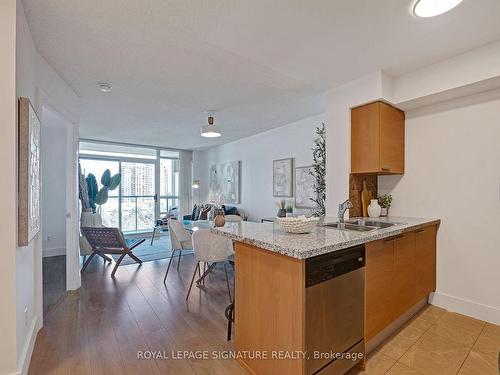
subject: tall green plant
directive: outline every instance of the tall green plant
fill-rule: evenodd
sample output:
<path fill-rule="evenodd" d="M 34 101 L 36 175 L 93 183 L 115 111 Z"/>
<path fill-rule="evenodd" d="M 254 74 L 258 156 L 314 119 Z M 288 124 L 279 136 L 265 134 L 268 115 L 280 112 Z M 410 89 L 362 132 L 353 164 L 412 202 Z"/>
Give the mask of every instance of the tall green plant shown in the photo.
<path fill-rule="evenodd" d="M 119 185 L 121 181 L 121 175 L 122 174 L 118 173 L 112 176 L 110 170 L 106 169 L 103 174 L 101 178 L 101 184 L 103 185 L 101 189 L 98 189 L 98 186 L 96 178 L 92 173 L 89 173 L 86 178 L 88 195 L 89 199 L 89 204 L 95 214 L 97 206 L 96 205 L 102 206 L 107 202 L 109 195 L 109 191 L 115 190 Z"/>
<path fill-rule="evenodd" d="M 312 171 L 309 173 L 316 179 L 313 187 L 316 194 L 316 198 L 310 198 L 318 206 L 314 214 L 321 217 L 326 215 L 326 148 L 326 130 L 325 125 L 323 122 L 321 126 L 316 128 L 317 137 L 314 141 L 315 147 L 312 149 L 313 153 L 313 160 Z"/>

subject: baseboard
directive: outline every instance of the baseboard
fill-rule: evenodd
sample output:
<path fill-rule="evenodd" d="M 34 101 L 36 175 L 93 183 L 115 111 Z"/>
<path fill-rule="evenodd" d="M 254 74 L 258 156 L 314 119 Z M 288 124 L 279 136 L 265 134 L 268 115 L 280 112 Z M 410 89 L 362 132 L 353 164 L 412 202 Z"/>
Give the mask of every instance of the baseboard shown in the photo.
<path fill-rule="evenodd" d="M 30 363 L 38 331 L 37 329 L 38 325 L 38 317 L 35 317 L 32 321 L 30 326 L 29 333 L 29 339 L 25 343 L 22 349 L 18 364 L 18 369 L 15 375 L 27 375 L 29 368 Z"/>
<path fill-rule="evenodd" d="M 500 308 L 495 307 L 482 304 L 469 300 L 450 295 L 443 293 L 437 292 L 430 296 L 430 303 L 439 307 L 441 307 L 449 311 L 455 312 L 475 318 L 498 325 L 500 325 Z"/>
<path fill-rule="evenodd" d="M 57 256 L 66 255 L 66 248 L 61 248 L 44 248 L 42 251 L 42 256 L 45 257 L 50 257 Z"/>

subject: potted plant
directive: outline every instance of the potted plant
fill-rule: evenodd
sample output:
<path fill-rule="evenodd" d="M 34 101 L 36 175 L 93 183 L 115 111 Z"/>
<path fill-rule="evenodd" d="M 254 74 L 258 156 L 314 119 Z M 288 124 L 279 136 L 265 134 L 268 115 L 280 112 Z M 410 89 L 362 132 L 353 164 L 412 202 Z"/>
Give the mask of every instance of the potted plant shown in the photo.
<path fill-rule="evenodd" d="M 277 203 L 278 208 L 277 217 L 285 217 L 286 215 L 286 201 L 283 199 Z"/>
<path fill-rule="evenodd" d="M 390 205 L 391 207 L 392 199 L 392 195 L 388 194 L 385 194 L 378 197 L 378 202 L 381 208 L 381 216 L 388 216 Z"/>
<path fill-rule="evenodd" d="M 312 201 L 318 206 L 313 214 L 323 219 L 326 213 L 326 130 L 325 125 L 323 122 L 321 126 L 316 128 L 316 133 L 318 137 L 314 140 L 313 157 L 313 162 L 311 174 L 315 180 L 313 187 L 316 197 Z"/>
<path fill-rule="evenodd" d="M 286 217 L 293 217 L 293 208 L 292 204 L 288 204 L 286 207 Z"/>

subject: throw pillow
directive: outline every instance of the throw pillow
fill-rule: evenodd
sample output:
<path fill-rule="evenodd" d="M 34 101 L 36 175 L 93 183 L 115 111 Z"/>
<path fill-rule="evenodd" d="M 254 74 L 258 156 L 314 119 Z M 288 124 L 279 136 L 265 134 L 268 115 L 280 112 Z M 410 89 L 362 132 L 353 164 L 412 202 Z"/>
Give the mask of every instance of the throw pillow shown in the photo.
<path fill-rule="evenodd" d="M 208 220 L 208 215 L 211 209 L 211 206 L 207 205 L 208 206 L 203 206 L 201 209 L 200 215 L 199 216 L 199 220 Z"/>
<path fill-rule="evenodd" d="M 192 214 L 191 216 L 191 220 L 194 221 L 198 220 L 199 213 L 198 208 L 199 207 L 195 204 L 193 208 Z"/>
<path fill-rule="evenodd" d="M 232 206 L 224 206 L 223 204 L 223 207 L 225 215 L 238 215 L 238 211 L 236 207 Z"/>

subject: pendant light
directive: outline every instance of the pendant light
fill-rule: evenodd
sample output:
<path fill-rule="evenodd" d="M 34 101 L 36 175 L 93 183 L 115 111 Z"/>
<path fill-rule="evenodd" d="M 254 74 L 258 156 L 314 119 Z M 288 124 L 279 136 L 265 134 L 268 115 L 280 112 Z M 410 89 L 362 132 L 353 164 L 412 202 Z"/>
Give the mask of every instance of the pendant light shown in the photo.
<path fill-rule="evenodd" d="M 204 137 L 211 138 L 220 137 L 222 134 L 220 130 L 214 125 L 213 111 L 208 111 L 208 125 L 202 126 L 201 129 L 201 136 Z"/>

